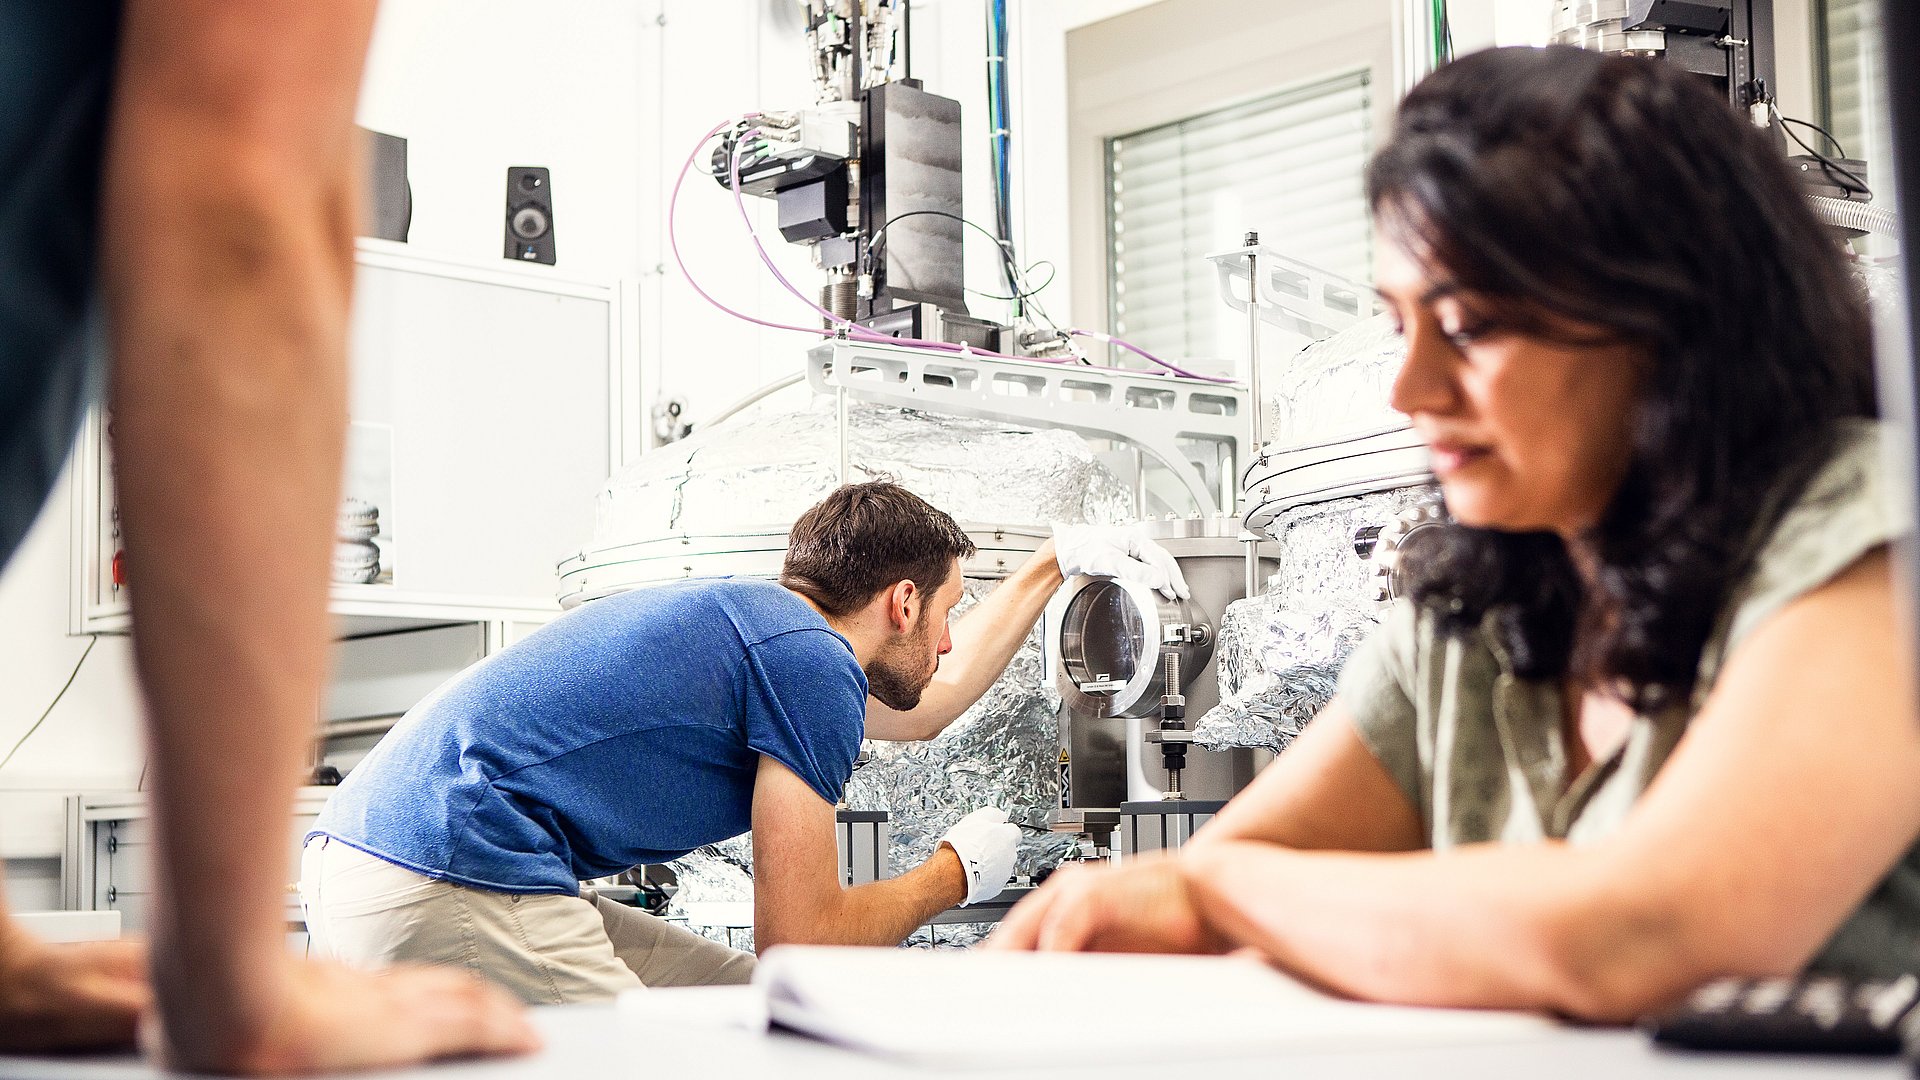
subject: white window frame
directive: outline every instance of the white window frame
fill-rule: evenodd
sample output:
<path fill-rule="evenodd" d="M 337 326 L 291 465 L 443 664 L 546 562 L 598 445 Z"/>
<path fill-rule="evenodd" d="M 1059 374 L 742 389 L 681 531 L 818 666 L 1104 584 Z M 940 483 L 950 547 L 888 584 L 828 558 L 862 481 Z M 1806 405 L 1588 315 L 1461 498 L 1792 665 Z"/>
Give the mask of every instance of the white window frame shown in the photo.
<path fill-rule="evenodd" d="M 1882 62 L 1877 54 L 1874 16 L 1879 5 L 1875 0 L 1813 0 L 1815 67 L 1818 90 L 1818 121 L 1840 140 L 1849 156 L 1866 160 L 1869 167 L 1867 182 L 1878 190 L 1889 173 L 1889 134 L 1885 129 L 1886 92 Z M 1850 87 L 1838 87 L 1835 83 L 1835 64 L 1847 60 L 1860 68 Z M 1815 134 L 1802 129 L 1797 133 L 1824 152 L 1832 152 Z M 1844 115 L 1836 115 L 1836 98 L 1850 106 Z"/>
<path fill-rule="evenodd" d="M 1351 0 L 1332 6 L 1318 0 L 1272 0 L 1259 4 L 1225 5 L 1204 0 L 1170 0 L 1066 31 L 1067 166 L 1071 276 L 1070 308 L 1081 325 L 1095 324 L 1109 313 L 1105 140 L 1357 70 L 1366 70 L 1371 88 L 1369 121 L 1376 142 L 1388 128 L 1399 93 L 1398 0 Z M 1219 17 L 1225 8 L 1233 8 L 1232 20 Z"/>
<path fill-rule="evenodd" d="M 1371 279 L 1371 222 L 1360 198 L 1364 169 L 1378 136 L 1370 122 L 1374 88 L 1369 69 L 1360 66 L 1300 84 L 1277 89 L 1254 100 L 1230 104 L 1139 131 L 1112 135 L 1103 140 L 1107 239 L 1102 266 L 1107 280 L 1108 323 L 1113 333 L 1163 355 L 1179 357 L 1222 370 L 1232 370 L 1240 339 L 1218 325 L 1226 307 L 1220 303 L 1208 267 L 1194 265 L 1209 252 L 1234 247 L 1245 230 L 1258 229 L 1266 246 L 1348 278 L 1363 281 Z M 1123 269 L 1126 247 L 1121 207 L 1129 198 L 1118 154 L 1126 141 L 1167 137 L 1183 140 L 1187 129 L 1202 133 L 1229 113 L 1239 113 L 1238 122 L 1257 129 L 1265 119 L 1280 121 L 1288 113 L 1332 105 L 1333 111 L 1297 123 L 1300 127 L 1357 124 L 1357 128 L 1327 132 L 1318 151 L 1339 153 L 1337 179 L 1329 173 L 1326 159 L 1307 156 L 1308 147 L 1300 146 L 1301 158 L 1286 160 L 1280 171 L 1237 176 L 1234 165 L 1221 169 L 1201 165 L 1199 183 L 1210 191 L 1240 193 L 1270 206 L 1274 186 L 1290 186 L 1282 177 L 1312 174 L 1322 190 L 1333 186 L 1351 197 L 1341 221 L 1333 223 L 1358 250 L 1336 258 L 1322 245 L 1293 247 L 1286 224 L 1301 225 L 1307 206 L 1288 206 L 1287 221 L 1276 221 L 1271 210 L 1252 212 L 1242 221 L 1212 223 L 1214 235 L 1195 235 L 1189 211 L 1196 196 L 1183 190 L 1177 197 L 1185 266 L 1154 265 L 1144 275 L 1156 279 L 1174 273 L 1185 279 L 1181 306 L 1186 308 L 1178 346 L 1170 338 L 1167 325 L 1140 324 L 1144 312 L 1136 302 L 1130 309 L 1125 291 L 1126 282 L 1143 283 L 1140 269 Z M 1159 161 L 1181 161 L 1184 180 L 1184 149 Z M 1138 206 L 1130 216 L 1139 225 Z M 1207 365 L 1208 358 L 1226 362 Z"/>

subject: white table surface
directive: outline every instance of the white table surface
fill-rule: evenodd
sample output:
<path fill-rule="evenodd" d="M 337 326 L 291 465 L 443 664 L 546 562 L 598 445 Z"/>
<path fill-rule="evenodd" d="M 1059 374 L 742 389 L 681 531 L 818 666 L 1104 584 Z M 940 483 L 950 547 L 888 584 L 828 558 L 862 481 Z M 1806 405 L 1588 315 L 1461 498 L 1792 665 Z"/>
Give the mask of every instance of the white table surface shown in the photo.
<path fill-rule="evenodd" d="M 434 1080 L 501 1080 L 623 1078 L 662 1076 L 717 1078 L 764 1076 L 792 1080 L 854 1080 L 929 1075 L 957 1079 L 989 1077 L 1040 1080 L 1166 1080 L 1170 1077 L 1276 1080 L 1289 1077 L 1478 1080 L 1519 1077 L 1553 1080 L 1617 1080 L 1622 1077 L 1695 1078 L 1908 1078 L 1898 1060 L 1677 1053 L 1657 1050 L 1633 1031 L 1564 1029 L 1535 1038 L 1494 1044 L 1316 1050 L 1247 1058 L 1213 1058 L 1121 1064 L 1096 1060 L 1078 1066 L 1050 1063 L 982 1071 L 906 1065 L 844 1050 L 787 1034 L 759 1035 L 721 1029 L 691 1029 L 627 1015 L 610 1006 L 569 1006 L 534 1009 L 535 1021 L 548 1038 L 545 1050 L 519 1059 L 452 1063 L 362 1076 L 430 1078 Z M 163 1075 L 130 1057 L 38 1058 L 0 1056 L 0 1078 L 7 1080 L 145 1080 Z M 1136 1003 L 1126 1008 L 1075 1008 L 1062 1015 L 1062 1040 L 1091 1039 L 1101 1023 L 1142 1022 L 1157 1009 Z M 1168 1023 L 1177 1023 L 1177 1002 L 1166 1006 Z"/>

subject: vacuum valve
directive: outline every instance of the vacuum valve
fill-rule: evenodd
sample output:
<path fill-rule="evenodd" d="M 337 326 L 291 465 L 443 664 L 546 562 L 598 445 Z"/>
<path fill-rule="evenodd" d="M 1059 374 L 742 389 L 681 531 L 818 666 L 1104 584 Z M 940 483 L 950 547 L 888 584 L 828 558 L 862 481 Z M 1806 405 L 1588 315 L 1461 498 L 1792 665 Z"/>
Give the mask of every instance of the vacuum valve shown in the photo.
<path fill-rule="evenodd" d="M 1168 649 L 1164 655 L 1165 690 L 1159 706 L 1160 722 L 1159 730 L 1145 734 L 1146 741 L 1160 743 L 1164 766 L 1169 774 L 1164 797 L 1169 800 L 1184 799 L 1181 782 L 1188 747 L 1193 735 L 1185 726 L 1186 702 L 1181 692 L 1180 655 L 1178 649 Z"/>

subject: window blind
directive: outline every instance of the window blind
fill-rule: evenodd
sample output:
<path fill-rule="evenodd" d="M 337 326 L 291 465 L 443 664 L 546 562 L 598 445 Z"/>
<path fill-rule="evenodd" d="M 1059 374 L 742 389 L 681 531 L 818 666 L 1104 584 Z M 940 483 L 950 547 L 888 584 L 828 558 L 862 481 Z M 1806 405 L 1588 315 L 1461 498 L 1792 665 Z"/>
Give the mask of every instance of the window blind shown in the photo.
<path fill-rule="evenodd" d="M 1239 246 L 1246 231 L 1257 230 L 1265 246 L 1355 280 L 1370 280 L 1371 228 L 1364 200 L 1363 171 L 1370 149 L 1370 86 L 1364 70 L 1106 140 L 1109 319 L 1116 335 L 1167 359 L 1230 358 L 1210 368 L 1229 371 L 1242 350 L 1245 317 L 1234 316 L 1220 300 L 1208 253 Z"/>
<path fill-rule="evenodd" d="M 1842 143 L 1848 155 L 1869 162 L 1868 183 L 1878 190 L 1888 173 L 1889 138 L 1885 127 L 1886 107 L 1884 76 L 1879 57 L 1878 4 L 1873 0 L 1819 0 L 1821 35 L 1821 83 L 1824 91 L 1825 125 Z M 1798 134 L 1829 154 L 1832 148 L 1818 144 L 1816 135 L 1802 130 Z"/>

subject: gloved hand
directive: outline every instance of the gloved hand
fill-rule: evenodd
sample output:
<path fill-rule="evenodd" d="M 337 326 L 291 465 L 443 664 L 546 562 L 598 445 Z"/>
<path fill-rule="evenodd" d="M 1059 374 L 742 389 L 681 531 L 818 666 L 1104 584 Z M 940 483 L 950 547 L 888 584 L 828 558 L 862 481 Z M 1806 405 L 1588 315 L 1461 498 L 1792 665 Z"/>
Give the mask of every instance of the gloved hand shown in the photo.
<path fill-rule="evenodd" d="M 1012 876 L 1020 835 L 1019 827 L 1008 823 L 1006 811 L 991 807 L 984 807 L 967 814 L 943 835 L 940 842 L 952 848 L 958 857 L 967 878 L 967 897 L 961 902 L 964 906 L 990 899 L 1002 891 Z"/>
<path fill-rule="evenodd" d="M 1190 592 L 1175 558 L 1147 535 L 1145 525 L 1105 526 L 1057 524 L 1053 528 L 1056 558 L 1064 576 L 1071 577 L 1078 574 L 1113 577 L 1146 585 L 1170 599 L 1188 599 Z"/>

